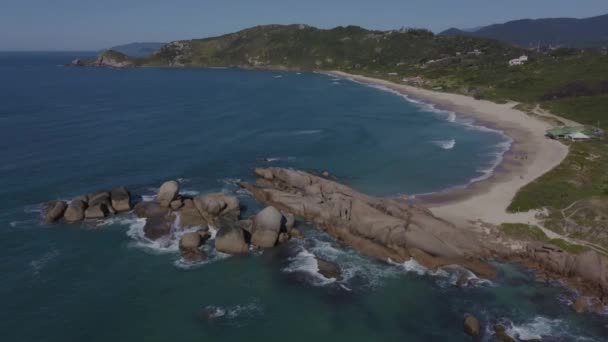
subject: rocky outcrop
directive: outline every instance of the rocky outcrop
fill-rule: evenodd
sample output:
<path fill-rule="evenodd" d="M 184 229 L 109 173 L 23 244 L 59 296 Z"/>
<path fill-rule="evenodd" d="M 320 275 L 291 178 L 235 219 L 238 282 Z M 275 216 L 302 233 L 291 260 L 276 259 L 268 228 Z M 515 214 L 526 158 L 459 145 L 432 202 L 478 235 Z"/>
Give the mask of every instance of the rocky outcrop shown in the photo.
<path fill-rule="evenodd" d="M 85 218 L 88 219 L 102 219 L 104 218 L 110 213 L 109 208 L 107 203 L 101 203 L 90 206 L 85 210 Z"/>
<path fill-rule="evenodd" d="M 495 334 L 494 335 L 494 341 L 497 342 L 516 342 L 516 340 L 514 339 L 506 333 L 506 330 L 504 326 L 500 324 L 496 324 L 494 327 Z"/>
<path fill-rule="evenodd" d="M 171 180 L 166 182 L 162 184 L 156 197 L 156 201 L 163 207 L 169 207 L 171 202 L 174 201 L 179 193 L 179 183 L 175 181 Z"/>
<path fill-rule="evenodd" d="M 251 241 L 253 245 L 263 248 L 269 248 L 274 247 L 277 242 L 280 233 L 283 220 L 284 220 L 282 214 L 274 207 L 270 206 L 265 208 L 254 217 L 252 227 L 252 236 Z"/>
<path fill-rule="evenodd" d="M 278 168 L 256 169 L 257 180 L 255 185 L 244 183 L 240 184 L 249 191 L 261 202 L 303 218 L 318 225 L 331 235 L 365 254 L 385 260 L 403 262 L 410 259 L 410 249 L 416 249 L 425 253 L 431 261 L 439 260 L 436 265 L 455 264 L 467 264 L 473 272 L 480 274 L 494 274 L 487 270 L 492 268 L 473 256 L 485 255 L 476 234 L 468 230 L 460 229 L 451 224 L 436 217 L 427 209 L 397 200 L 376 198 L 357 192 L 346 186 L 305 172 Z"/>
<path fill-rule="evenodd" d="M 134 64 L 129 57 L 123 54 L 116 51 L 111 50 L 107 50 L 97 57 L 97 58 L 92 64 L 93 66 L 102 67 L 123 68 L 130 67 L 134 66 Z"/>
<path fill-rule="evenodd" d="M 226 217 L 237 220 L 240 214 L 240 205 L 238 199 L 232 196 L 229 196 L 223 193 L 211 193 L 196 197 L 194 200 L 194 204 L 201 214 L 208 222 L 213 223 L 217 217 Z"/>
<path fill-rule="evenodd" d="M 67 207 L 67 203 L 64 201 L 52 201 L 47 203 L 46 207 L 44 211 L 44 222 L 47 224 L 53 223 L 61 219 Z"/>

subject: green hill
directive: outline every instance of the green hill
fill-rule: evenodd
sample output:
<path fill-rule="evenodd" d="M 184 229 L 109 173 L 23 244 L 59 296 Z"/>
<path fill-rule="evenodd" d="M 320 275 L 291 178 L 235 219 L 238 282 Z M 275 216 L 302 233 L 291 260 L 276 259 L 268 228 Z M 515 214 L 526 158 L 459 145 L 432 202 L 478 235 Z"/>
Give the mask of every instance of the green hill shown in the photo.
<path fill-rule="evenodd" d="M 482 27 L 472 31 L 461 30 L 454 28 L 441 32 L 440 35 L 449 36 L 470 36 L 496 39 L 504 42 L 522 47 L 537 47 L 539 43 L 543 46 L 555 46 L 579 48 L 602 47 L 608 47 L 608 14 L 605 15 L 582 19 L 568 18 L 524 19 Z"/>

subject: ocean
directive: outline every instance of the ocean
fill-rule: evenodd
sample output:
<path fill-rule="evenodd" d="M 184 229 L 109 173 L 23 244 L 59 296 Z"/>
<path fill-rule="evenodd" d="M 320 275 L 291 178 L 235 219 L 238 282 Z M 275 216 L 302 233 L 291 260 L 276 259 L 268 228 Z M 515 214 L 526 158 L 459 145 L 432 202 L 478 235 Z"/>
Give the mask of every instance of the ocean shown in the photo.
<path fill-rule="evenodd" d="M 244 257 L 232 257 L 216 253 L 207 245 L 210 260 L 193 266 L 180 259 L 176 240 L 166 244 L 151 243 L 142 238 L 143 221 L 127 214 L 96 223 L 43 225 L 39 217 L 43 203 L 122 185 L 144 198 L 151 198 L 164 180 L 179 180 L 183 193 L 193 195 L 222 191 L 237 196 L 245 208 L 245 218 L 262 207 L 235 184 L 240 180 L 252 181 L 254 167 L 280 166 L 319 172 L 326 170 L 354 189 L 381 197 L 429 193 L 487 178 L 510 143 L 500 132 L 478 126 L 464 113 L 457 114 L 377 88 L 317 73 L 237 70 L 142 68 L 125 70 L 63 67 L 72 59 L 95 56 L 86 52 L 0 53 L 0 247 L 0 330 L 3 341 L 238 341 L 309 340 L 356 341 L 470 341 L 461 328 L 465 314 L 475 314 L 487 330 L 483 339 L 490 340 L 493 323 L 503 322 L 510 333 L 523 339 L 538 338 L 548 341 L 603 341 L 608 334 L 608 323 L 604 317 L 574 314 L 568 306 L 575 294 L 557 285 L 536 283 L 531 272 L 516 265 L 498 264 L 501 276 L 492 282 L 479 279 L 473 287 L 459 288 L 450 268 L 431 273 L 413 261 L 391 265 L 363 257 L 304 222 L 298 223 L 308 238 Z M 340 281 L 326 279 L 316 272 L 315 253 L 338 264 L 345 278 Z"/>

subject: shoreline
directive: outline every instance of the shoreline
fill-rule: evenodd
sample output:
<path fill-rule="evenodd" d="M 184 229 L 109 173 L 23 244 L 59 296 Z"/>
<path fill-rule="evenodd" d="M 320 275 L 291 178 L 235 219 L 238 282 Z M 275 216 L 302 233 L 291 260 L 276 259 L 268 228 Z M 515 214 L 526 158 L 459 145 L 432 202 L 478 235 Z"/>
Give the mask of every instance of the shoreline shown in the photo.
<path fill-rule="evenodd" d="M 485 100 L 478 100 L 464 95 L 434 91 L 370 77 L 350 74 L 339 71 L 330 71 L 323 74 L 347 79 L 369 85 L 381 86 L 406 96 L 413 100 L 418 100 L 435 106 L 439 109 L 452 111 L 458 115 L 465 115 L 475 120 L 474 125 L 486 127 L 500 132 L 512 140 L 509 149 L 502 154 L 502 159 L 487 178 L 464 185 L 452 187 L 433 193 L 414 196 L 416 202 L 427 207 L 436 215 L 459 225 L 469 225 L 475 222 L 480 222 L 498 225 L 502 223 L 537 223 L 536 211 L 509 214 L 506 210 L 519 189 L 538 178 L 558 165 L 566 158 L 569 150 L 567 146 L 557 141 L 545 137 L 545 132 L 551 125 L 514 108 L 516 103 L 499 104 Z"/>

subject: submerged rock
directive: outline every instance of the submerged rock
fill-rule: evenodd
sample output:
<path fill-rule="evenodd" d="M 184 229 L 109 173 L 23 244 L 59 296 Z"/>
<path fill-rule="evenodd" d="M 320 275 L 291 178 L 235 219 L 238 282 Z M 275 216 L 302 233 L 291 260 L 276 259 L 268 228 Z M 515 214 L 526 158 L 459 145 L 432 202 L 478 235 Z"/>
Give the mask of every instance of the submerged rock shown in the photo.
<path fill-rule="evenodd" d="M 275 208 L 270 205 L 256 215 L 253 220 L 252 233 L 252 237 L 251 241 L 253 245 L 263 248 L 269 248 L 274 247 L 277 242 L 281 228 L 283 217 L 280 212 Z"/>
<path fill-rule="evenodd" d="M 325 278 L 332 279 L 332 278 L 338 280 L 338 281 L 342 280 L 342 277 L 340 269 L 337 265 L 329 261 L 320 258 L 316 256 L 315 256 L 318 266 L 318 272 L 324 276 Z"/>
<path fill-rule="evenodd" d="M 52 201 L 47 203 L 46 207 L 44 211 L 44 222 L 48 224 L 53 223 L 61 219 L 67 207 L 67 203 L 64 201 Z"/>
<path fill-rule="evenodd" d="M 516 342 L 516 340 L 507 334 L 504 326 L 500 324 L 496 324 L 494 327 L 495 334 L 494 337 L 495 342 Z"/>

